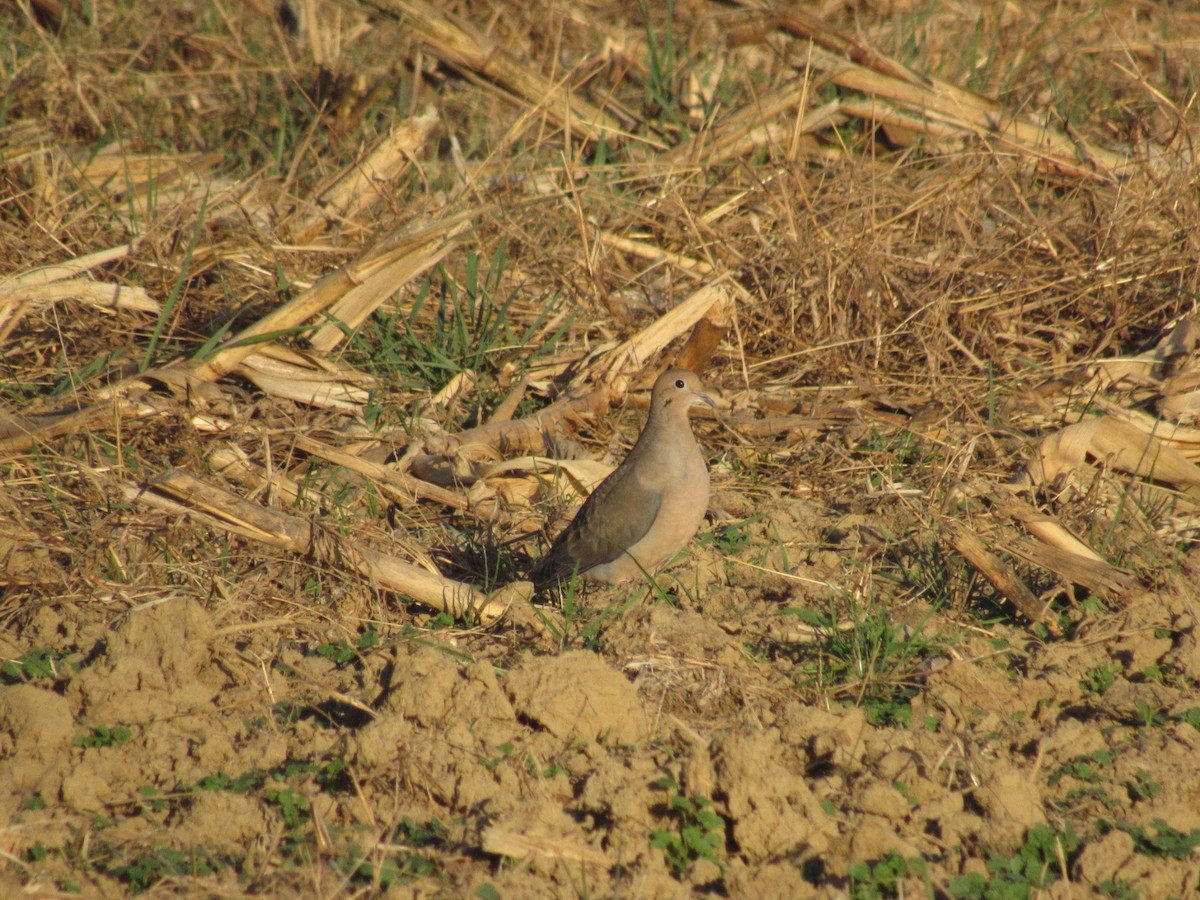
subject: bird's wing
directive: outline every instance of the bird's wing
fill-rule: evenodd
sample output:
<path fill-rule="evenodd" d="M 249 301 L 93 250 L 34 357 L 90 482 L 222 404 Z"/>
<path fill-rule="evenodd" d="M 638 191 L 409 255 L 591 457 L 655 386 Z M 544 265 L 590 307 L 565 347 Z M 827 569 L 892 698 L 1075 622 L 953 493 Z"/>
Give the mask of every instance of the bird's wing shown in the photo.
<path fill-rule="evenodd" d="M 537 568 L 544 577 L 566 576 L 576 569 L 581 574 L 594 567 L 613 561 L 635 544 L 651 529 L 662 505 L 662 492 L 648 486 L 632 474 L 631 469 L 616 472 L 593 492 L 568 527 L 559 537 Z"/>

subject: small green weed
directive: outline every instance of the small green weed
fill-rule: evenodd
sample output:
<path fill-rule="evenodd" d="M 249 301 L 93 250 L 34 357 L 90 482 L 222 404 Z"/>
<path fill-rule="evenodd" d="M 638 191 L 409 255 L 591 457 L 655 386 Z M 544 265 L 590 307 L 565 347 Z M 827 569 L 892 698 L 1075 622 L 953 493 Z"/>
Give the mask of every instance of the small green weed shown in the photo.
<path fill-rule="evenodd" d="M 1186 834 L 1170 825 L 1161 819 L 1154 819 L 1151 824 L 1153 834 L 1142 827 L 1123 822 L 1116 822 L 1113 827 L 1128 834 L 1133 838 L 1136 852 L 1148 856 L 1160 856 L 1178 859 L 1187 859 L 1194 849 L 1200 846 L 1200 829 L 1192 829 Z"/>
<path fill-rule="evenodd" d="M 330 660 L 340 667 L 355 659 L 357 655 L 354 647 L 342 638 L 336 641 L 317 645 L 312 653 L 316 656 Z"/>
<path fill-rule="evenodd" d="M 875 900 L 892 897 L 905 896 L 904 883 L 908 878 L 919 878 L 924 882 L 926 896 L 932 899 L 935 895 L 924 860 L 920 858 L 906 859 L 895 851 L 873 863 L 863 862 L 852 862 L 848 870 L 850 881 L 850 897 L 854 900 Z"/>
<path fill-rule="evenodd" d="M 8 659 L 0 663 L 0 684 L 19 684 L 41 679 L 56 680 L 59 676 L 60 663 L 67 658 L 67 654 L 61 654 L 50 648 L 30 649 L 17 659 Z"/>
<path fill-rule="evenodd" d="M 1174 716 L 1176 720 L 1190 725 L 1198 731 L 1200 731 L 1200 707 L 1192 707 Z"/>
<path fill-rule="evenodd" d="M 78 737 L 74 742 L 75 746 L 87 748 L 103 748 L 120 746 L 130 741 L 133 736 L 132 730 L 124 726 L 118 726 L 111 728 L 104 726 L 96 726 L 86 735 Z"/>
<path fill-rule="evenodd" d="M 353 782 L 347 769 L 345 761 L 341 756 L 330 759 L 321 765 L 316 772 L 316 781 L 324 793 L 334 794 L 341 793 L 350 793 L 353 789 Z"/>
<path fill-rule="evenodd" d="M 267 801 L 276 806 L 276 812 L 286 827 L 290 830 L 295 830 L 307 821 L 309 817 L 307 799 L 296 793 L 290 788 L 285 787 L 275 790 L 269 790 L 264 793 Z"/>
<path fill-rule="evenodd" d="M 348 640 L 342 639 L 317 645 L 312 652 L 316 656 L 332 660 L 337 666 L 342 667 L 356 659 L 362 654 L 377 646 L 381 643 L 382 638 L 372 625 L 366 629 L 352 645 Z"/>
<path fill-rule="evenodd" d="M 578 646 L 597 652 L 603 650 L 605 630 L 615 623 L 621 621 L 633 606 L 643 595 L 640 587 L 633 588 L 622 596 L 618 596 L 602 610 L 590 610 L 578 602 L 581 579 L 572 577 L 559 582 L 558 591 L 562 614 L 561 621 L 550 615 L 539 615 L 540 619 L 561 647 Z M 663 594 L 658 588 L 660 600 Z"/>
<path fill-rule="evenodd" d="M 214 775 L 204 777 L 197 782 L 196 789 L 204 791 L 225 791 L 236 794 L 243 795 L 262 786 L 266 780 L 266 774 L 260 770 L 251 770 L 235 778 L 224 772 L 219 772 Z"/>
<path fill-rule="evenodd" d="M 1116 900 L 1139 900 L 1140 894 L 1128 881 L 1121 879 L 1103 881 L 1094 888 L 1098 895 Z"/>
<path fill-rule="evenodd" d="M 929 443 L 914 433 L 908 430 L 897 432 L 875 432 L 869 435 L 855 447 L 855 455 L 875 464 L 868 478 L 868 485 L 871 490 L 896 490 L 904 487 L 905 481 L 915 471 L 928 470 L 936 462 Z"/>
<path fill-rule="evenodd" d="M 698 542 L 705 546 L 714 546 L 723 556 L 736 556 L 744 550 L 750 543 L 750 536 L 747 528 L 762 517 L 752 517 L 741 522 L 725 524 L 719 526 L 710 532 L 706 532 L 698 536 Z"/>
<path fill-rule="evenodd" d="M 1065 814 L 1072 810 L 1091 804 L 1097 804 L 1110 812 L 1121 808 L 1122 803 L 1113 797 L 1102 787 L 1072 787 L 1062 798 L 1051 801 L 1051 808 L 1060 813 Z"/>
<path fill-rule="evenodd" d="M 868 722 L 877 727 L 898 728 L 907 728 L 911 724 L 912 710 L 909 696 L 899 696 L 890 698 L 864 698 L 862 703 Z"/>
<path fill-rule="evenodd" d="M 703 797 L 688 798 L 679 794 L 677 782 L 669 778 L 663 778 L 653 785 L 668 792 L 667 810 L 675 826 L 673 830 L 663 829 L 652 832 L 651 846 L 662 851 L 669 868 L 677 875 L 685 875 L 698 859 L 708 860 L 724 869 L 725 864 L 717 855 L 717 850 L 724 845 L 725 822 L 722 817 L 710 809 L 711 801 Z"/>
<path fill-rule="evenodd" d="M 191 279 L 191 271 L 195 249 L 201 242 L 205 231 L 204 226 L 208 208 L 208 197 L 207 192 L 201 201 L 200 206 L 173 285 L 162 305 L 156 322 L 150 333 L 146 348 L 137 368 L 139 373 L 145 372 L 156 362 L 159 343 L 170 338 L 169 324 L 174 320 L 174 311 L 179 302 L 185 287 Z"/>
<path fill-rule="evenodd" d="M 344 851 L 339 866 L 354 881 L 365 882 L 385 888 L 403 884 L 417 878 L 433 876 L 438 873 L 438 866 L 430 857 L 420 854 L 396 855 L 387 855 L 378 860 L 365 857 L 360 849 L 352 845 Z"/>
<path fill-rule="evenodd" d="M 49 393 L 50 397 L 59 397 L 72 394 L 78 391 L 99 373 L 107 370 L 127 356 L 127 350 L 100 354 L 79 368 L 71 371 L 69 361 L 65 356 L 59 360 L 55 375 L 55 383 Z"/>
<path fill-rule="evenodd" d="M 384 855 L 364 853 L 352 844 L 343 851 L 339 865 L 355 882 L 365 882 L 385 888 L 409 882 L 416 878 L 438 876 L 439 870 L 437 862 L 424 853 L 392 853 Z M 405 816 L 391 834 L 390 844 L 408 848 L 443 847 L 447 843 L 448 829 L 438 820 L 431 820 L 421 823 Z"/>
<path fill-rule="evenodd" d="M 1114 663 L 1105 663 L 1090 669 L 1079 683 L 1084 691 L 1098 695 L 1102 697 L 1113 684 L 1117 675 L 1120 671 L 1120 667 Z"/>
<path fill-rule="evenodd" d="M 340 781 L 343 776 L 345 765 L 344 760 L 340 757 L 335 757 L 329 761 L 324 763 L 290 759 L 272 772 L 272 778 L 276 781 L 286 781 L 298 776 L 315 775 L 317 782 L 323 786 Z"/>
<path fill-rule="evenodd" d="M 1132 800 L 1137 801 L 1152 799 L 1162 794 L 1164 790 L 1163 785 L 1155 780 L 1150 773 L 1144 770 L 1138 770 L 1135 774 L 1133 779 L 1125 781 L 1125 785 L 1128 790 Z"/>
<path fill-rule="evenodd" d="M 1034 890 L 1045 888 L 1061 877 L 1060 859 L 1067 859 L 1080 847 L 1080 842 L 1069 822 L 1062 831 L 1057 831 L 1047 825 L 1036 825 L 1027 832 L 1025 842 L 1015 856 L 1007 857 L 992 852 L 987 863 L 989 875 L 985 877 L 977 873 L 953 876 L 949 881 L 949 895 L 956 900 L 1017 900 L 1030 897 Z"/>
<path fill-rule="evenodd" d="M 849 627 L 839 626 L 833 611 L 827 614 L 807 609 L 788 608 L 781 612 L 786 615 L 794 615 L 815 629 L 819 636 L 816 659 L 804 665 L 800 671 L 820 687 L 835 690 L 838 696 L 849 698 L 864 709 L 871 724 L 888 727 L 907 727 L 911 721 L 911 699 L 915 692 L 913 684 L 917 672 L 924 660 L 937 652 L 946 639 L 929 639 L 922 635 L 920 626 L 907 632 L 890 622 L 887 608 L 879 603 L 865 610 L 851 608 Z"/>
<path fill-rule="evenodd" d="M 561 295 L 550 300 L 530 324 L 517 328 L 508 315 L 518 292 L 499 296 L 507 263 L 506 246 L 501 240 L 485 267 L 478 253 L 469 250 L 462 274 L 451 274 L 442 264 L 424 280 L 415 298 L 392 314 L 374 313 L 351 342 L 350 360 L 380 377 L 396 379 L 402 388 L 438 389 L 463 371 L 480 374 L 496 371 L 505 356 L 521 348 L 529 361 L 552 351 L 573 321 L 573 314 L 551 335 L 540 334 L 544 325 L 563 303 Z"/>
<path fill-rule="evenodd" d="M 665 20 L 660 37 L 656 31 L 649 15 L 649 4 L 643 2 L 639 4 L 641 14 L 645 20 L 647 52 L 646 58 L 645 99 L 646 109 L 651 117 L 665 119 L 664 123 L 682 131 L 686 126 L 677 95 L 677 86 L 682 83 L 679 70 L 680 62 L 674 41 L 673 0 L 667 0 L 663 7 Z"/>
<path fill-rule="evenodd" d="M 515 751 L 515 745 L 510 741 L 506 741 L 497 746 L 497 755 L 489 759 L 481 760 L 484 766 L 492 770 L 496 769 L 500 764 L 512 758 Z"/>
<path fill-rule="evenodd" d="M 1115 759 L 1114 754 L 1107 750 L 1099 750 L 1089 754 L 1082 754 L 1068 760 L 1053 773 L 1049 777 L 1048 784 L 1052 786 L 1057 784 L 1065 777 L 1070 777 L 1082 782 L 1092 784 L 1100 782 L 1104 778 L 1097 768 L 1104 769 L 1111 768 Z"/>
<path fill-rule="evenodd" d="M 1147 730 L 1155 728 L 1161 728 L 1166 724 L 1167 720 L 1166 716 L 1160 711 L 1152 707 L 1144 701 L 1137 701 L 1136 708 L 1140 727 Z"/>
<path fill-rule="evenodd" d="M 900 578 L 915 598 L 920 598 L 935 609 L 945 609 L 954 605 L 956 598 L 962 595 L 965 589 L 960 562 L 951 554 L 947 554 L 940 542 L 934 541 L 928 544 L 912 546 L 905 551 L 900 570 Z"/>
<path fill-rule="evenodd" d="M 146 811 L 157 813 L 165 812 L 168 808 L 168 801 L 163 798 L 158 788 L 154 785 L 146 784 L 139 788 L 138 793 L 139 801 L 139 805 Z"/>
<path fill-rule="evenodd" d="M 271 709 L 276 725 L 280 727 L 287 727 L 295 724 L 305 717 L 309 708 L 300 704 L 289 701 L 281 701 L 272 705 Z M 284 663 L 276 661 L 276 668 L 289 678 L 297 678 L 297 672 Z"/>
<path fill-rule="evenodd" d="M 449 834 L 447 827 L 440 820 L 434 819 L 419 823 L 410 817 L 404 816 L 393 833 L 393 841 L 413 846 L 428 847 L 438 847 L 446 844 Z"/>
<path fill-rule="evenodd" d="M 214 856 L 201 847 L 185 850 L 163 847 L 137 857 L 125 864 L 112 868 L 109 873 L 119 880 L 126 882 L 131 893 L 136 894 L 144 892 L 165 878 L 187 876 L 208 876 L 233 864 L 231 859 L 221 856 Z"/>
<path fill-rule="evenodd" d="M 426 627 L 432 631 L 452 629 L 457 627 L 459 623 L 455 617 L 449 613 L 445 612 L 439 612 L 429 618 L 426 623 Z"/>

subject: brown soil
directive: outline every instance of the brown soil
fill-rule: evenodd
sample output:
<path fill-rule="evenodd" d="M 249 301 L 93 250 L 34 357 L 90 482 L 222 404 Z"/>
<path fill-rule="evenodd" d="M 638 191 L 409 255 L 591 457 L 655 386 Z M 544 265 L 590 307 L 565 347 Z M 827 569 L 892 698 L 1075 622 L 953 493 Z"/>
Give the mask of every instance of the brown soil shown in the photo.
<path fill-rule="evenodd" d="M 1196 728 L 1168 717 L 1195 704 L 1195 694 L 1130 675 L 1173 664 L 1194 680 L 1200 659 L 1155 632 L 1189 619 L 1188 604 L 1165 596 L 1147 597 L 1112 624 L 1117 633 L 1049 646 L 995 626 L 987 640 L 960 640 L 925 659 L 911 696 L 911 721 L 876 726 L 860 706 L 817 702 L 794 685 L 799 646 L 720 626 L 737 610 L 747 631 L 786 601 L 734 580 L 706 589 L 697 609 L 640 601 L 604 633 L 604 649 L 541 653 L 510 646 L 503 635 L 391 640 L 341 666 L 249 624 L 223 622 L 220 605 L 167 596 L 105 618 L 103 602 L 36 612 L 9 656 L 31 646 L 88 646 L 85 662 L 47 683 L 13 684 L 0 691 L 4 809 L 10 853 L 34 846 L 64 848 L 33 865 L 8 868 L 9 886 L 74 882 L 82 875 L 69 850 L 88 838 L 99 864 L 139 847 L 139 860 L 174 850 L 195 854 L 217 874 L 190 880 L 207 890 L 342 891 L 350 845 L 385 881 L 396 876 L 386 861 L 414 868 L 404 890 L 419 894 L 462 894 L 488 883 L 507 893 L 673 896 L 717 887 L 733 896 L 839 893 L 852 863 L 897 854 L 929 861 L 935 887 L 944 892 L 951 875 L 986 871 L 976 848 L 1012 857 L 1035 825 L 1098 815 L 1107 822 L 1163 822 L 1184 834 L 1200 827 Z M 1196 885 L 1195 859 L 1136 855 L 1129 834 L 1115 830 L 1086 843 L 1071 877 L 1094 886 L 1119 877 L 1145 896 L 1187 895 Z M 701 859 L 682 875 L 670 871 L 652 836 L 672 826 L 667 803 L 675 795 L 710 798 L 725 824 L 718 866 Z M 117 746 L 81 747 L 79 739 L 98 723 L 121 723 L 133 736 Z M 1102 697 L 1080 688 L 1087 671 L 1114 658 L 1125 666 Z M 311 841 L 307 865 L 278 867 L 282 844 Z M 114 891 L 111 877 L 92 871 L 87 892 Z M 436 861 L 435 874 L 421 874 L 421 859 Z M 1003 635 L 1014 645 L 1002 653 L 993 648 Z M 1148 709 L 1167 721 L 1144 725 Z M 248 779 L 249 788 L 211 780 Z M 455 642 L 473 658 L 449 652 Z"/>

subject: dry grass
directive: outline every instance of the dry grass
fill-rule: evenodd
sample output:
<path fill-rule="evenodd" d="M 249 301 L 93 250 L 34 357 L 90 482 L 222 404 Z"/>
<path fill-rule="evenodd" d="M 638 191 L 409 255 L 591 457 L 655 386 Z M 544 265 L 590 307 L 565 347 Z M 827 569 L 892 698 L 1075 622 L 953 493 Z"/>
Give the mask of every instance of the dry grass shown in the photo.
<path fill-rule="evenodd" d="M 697 425 L 711 453 L 720 514 L 700 576 L 674 593 L 781 666 L 814 638 L 779 632 L 779 607 L 814 605 L 844 619 L 868 604 L 938 613 L 991 634 L 997 612 L 1035 634 L 1070 641 L 1158 592 L 1196 614 L 1197 315 L 1200 201 L 1194 156 L 1200 16 L 1177 5 L 1007 4 L 971 11 L 939 4 L 830 5 L 822 22 L 740 3 L 683 2 L 646 14 L 641 4 L 360 3 L 211 3 L 150 13 L 142 4 L 36 2 L 0 6 L 0 559 L 4 559 L 0 656 L 14 661 L 43 646 L 81 662 L 98 653 L 107 628 L 147 605 L 190 597 L 208 609 L 239 679 L 310 649 L 381 633 L 388 650 L 420 637 L 505 666 L 551 648 L 617 646 L 629 606 L 619 600 L 595 618 L 532 604 L 519 576 L 540 549 L 555 487 L 506 459 L 560 454 L 619 457 L 636 427 L 637 390 L 678 357 L 722 391 L 729 408 Z M 718 634 L 658 664 L 658 649 L 630 648 L 648 686 L 668 671 L 706 729 L 792 698 L 863 697 L 865 683 L 830 691 L 773 674 L 744 684 L 701 672 Z M 596 865 L 596 849 L 492 828 L 490 844 L 467 826 L 440 863 L 456 888 L 476 882 L 498 841 Z M 279 846 L 259 852 L 254 885 L 332 895 L 343 888 L 278 871 Z M 361 696 L 317 676 L 287 699 L 299 708 L 333 700 L 375 714 L 364 673 Z M 779 530 L 799 499 L 845 520 Z M 68 865 L 54 878 L 113 886 L 113 868 Z M 6 877 L 38 879 L 22 837 Z M 759 513 L 749 548 L 732 543 L 726 526 Z M 811 883 L 838 891 L 845 876 L 830 869 Z M 1186 666 L 1170 674 L 1181 693 L 1197 686 Z"/>

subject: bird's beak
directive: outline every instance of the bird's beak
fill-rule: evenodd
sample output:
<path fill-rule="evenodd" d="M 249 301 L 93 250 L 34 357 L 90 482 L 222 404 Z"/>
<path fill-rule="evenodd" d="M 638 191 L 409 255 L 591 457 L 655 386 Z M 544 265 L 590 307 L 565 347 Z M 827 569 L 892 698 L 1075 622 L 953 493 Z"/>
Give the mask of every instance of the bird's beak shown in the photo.
<path fill-rule="evenodd" d="M 693 395 L 700 401 L 707 404 L 711 407 L 716 408 L 716 403 L 712 397 L 706 393 L 698 391 L 692 391 Z"/>

